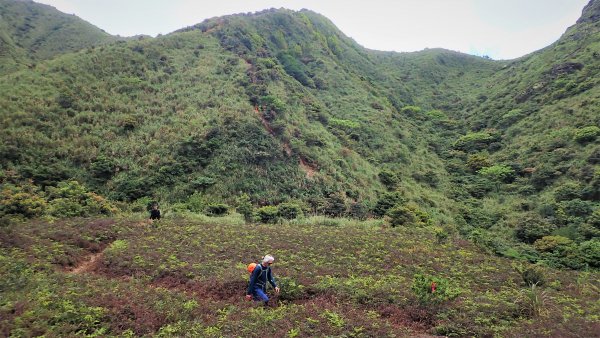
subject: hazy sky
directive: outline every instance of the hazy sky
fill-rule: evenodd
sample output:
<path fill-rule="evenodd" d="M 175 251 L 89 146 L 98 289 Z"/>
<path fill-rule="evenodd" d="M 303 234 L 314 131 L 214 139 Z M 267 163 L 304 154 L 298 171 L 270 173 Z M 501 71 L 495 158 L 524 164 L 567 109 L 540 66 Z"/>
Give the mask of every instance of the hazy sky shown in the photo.
<path fill-rule="evenodd" d="M 339 29 L 365 47 L 378 50 L 413 51 L 438 47 L 479 55 L 488 55 L 495 59 L 512 59 L 542 48 L 557 40 L 564 31 L 577 20 L 588 0 L 369 0 L 218 0 L 214 1 L 194 0 L 40 0 L 36 2 L 49 4 L 66 13 L 74 14 L 114 35 L 128 36 L 140 34 L 152 35 L 163 34 L 198 23 L 207 18 L 237 13 L 253 12 L 268 8 L 310 9 L 328 17 Z"/>

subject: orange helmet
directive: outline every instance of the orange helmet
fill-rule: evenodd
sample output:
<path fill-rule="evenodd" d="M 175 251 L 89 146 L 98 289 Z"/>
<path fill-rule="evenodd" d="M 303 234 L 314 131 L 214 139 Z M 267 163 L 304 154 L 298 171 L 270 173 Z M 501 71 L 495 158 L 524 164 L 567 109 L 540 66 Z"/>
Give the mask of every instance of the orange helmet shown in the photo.
<path fill-rule="evenodd" d="M 250 263 L 247 267 L 247 271 L 250 273 L 252 273 L 254 270 L 257 264 L 255 263 Z"/>

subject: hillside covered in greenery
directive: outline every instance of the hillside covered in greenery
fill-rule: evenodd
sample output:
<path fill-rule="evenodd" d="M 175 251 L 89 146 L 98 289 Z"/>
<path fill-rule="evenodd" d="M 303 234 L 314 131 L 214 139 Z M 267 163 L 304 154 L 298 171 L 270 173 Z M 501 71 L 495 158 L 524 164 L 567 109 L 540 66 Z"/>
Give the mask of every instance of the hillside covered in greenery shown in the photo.
<path fill-rule="evenodd" d="M 28 67 L 33 67 L 37 61 L 49 59 L 59 55 L 104 43 L 116 41 L 118 39 L 73 15 L 67 15 L 50 6 L 35 3 L 29 0 L 18 1 L 12 0 L 1 0 L 0 5 L 0 74 L 3 74 Z"/>
<path fill-rule="evenodd" d="M 277 229 L 281 237 L 292 236 L 286 249 L 273 245 L 273 252 L 284 257 L 282 274 L 300 289 L 280 315 L 313 318 L 303 326 L 290 322 L 276 328 L 276 335 L 361 335 L 353 329 L 362 326 L 366 336 L 384 336 L 402 327 L 422 333 L 519 336 L 527 326 L 552 327 L 552 335 L 564 336 L 579 307 L 585 335 L 598 325 L 597 306 L 588 300 L 598 295 L 598 285 L 585 279 L 597 277 L 600 255 L 600 0 L 591 0 L 576 23 L 554 44 L 518 59 L 498 61 L 436 48 L 408 54 L 367 50 L 338 30 L 328 19 L 312 11 L 278 9 L 213 18 L 163 36 L 123 38 L 111 36 L 83 20 L 31 1 L 0 0 L 0 258 L 12 264 L 5 270 L 12 278 L 0 291 L 13 297 L 0 310 L 11 314 L 12 321 L 2 323 L 2 332 L 76 332 L 47 308 L 59 331 L 41 326 L 18 309 L 41 309 L 45 297 L 26 305 L 18 301 L 48 286 L 44 278 L 67 282 L 65 289 L 48 291 L 54 295 L 68 292 L 82 277 L 56 272 L 57 266 L 71 267 L 81 261 L 80 255 L 108 250 L 92 273 L 108 278 L 84 290 L 104 289 L 108 299 L 83 310 L 82 318 L 95 318 L 84 334 L 122 333 L 153 334 L 161 330 L 202 330 L 206 336 L 235 333 L 236 325 L 252 321 L 239 307 L 225 308 L 221 297 L 209 306 L 224 312 L 217 318 L 203 307 L 210 326 L 194 326 L 191 317 L 156 317 L 154 323 L 131 322 L 127 328 L 115 326 L 124 313 L 112 314 L 107 285 L 142 298 L 175 297 L 192 312 L 198 308 L 186 298 L 202 280 L 204 259 L 165 253 L 177 243 L 154 243 L 155 239 L 196 238 L 199 228 L 221 226 L 224 238 L 244 243 L 243 229 Z M 442 284 L 463 285 L 463 291 L 450 287 L 442 310 L 433 310 L 427 295 L 402 293 L 386 284 L 408 291 L 417 275 L 438 276 Z M 144 240 L 129 232 L 131 214 L 144 213 L 151 202 L 158 202 L 166 219 L 183 216 L 204 221 L 168 220 L 164 229 L 140 227 Z M 330 237 L 347 237 L 356 243 L 336 243 L 341 249 L 329 255 L 332 270 L 319 270 L 327 262 L 315 261 L 314 248 L 297 256 L 290 247 L 298 247 L 310 232 L 328 249 Z M 359 254 L 362 235 L 371 255 L 382 255 L 375 265 L 386 272 L 370 281 L 337 258 Z M 315 299 L 331 301 L 326 317 L 313 317 Z M 227 261 L 238 266 L 263 252 L 241 252 Z M 288 266 L 309 261 L 311 275 L 305 278 Z M 218 278 L 236 280 L 231 288 L 243 285 L 233 270 L 219 271 Z M 476 286 L 475 275 L 490 272 L 493 286 Z M 226 250 L 212 243 L 202 257 L 208 259 Z M 118 284 L 123 275 L 142 279 L 142 285 Z M 366 288 L 368 295 L 342 295 L 356 285 Z M 59 219 L 102 215 L 108 219 L 88 221 Z M 345 318 L 370 318 L 376 323 L 349 324 Z M 429 255 L 434 262 L 408 262 L 414 255 Z M 197 250 L 200 244 L 183 241 L 179 250 Z M 385 319 L 394 313 L 405 319 L 401 324 Z M 470 267 L 472 255 L 488 262 Z M 162 283 L 177 287 L 153 294 Z M 84 295 L 69 304 L 91 304 Z M 230 314 L 242 321 L 223 326 Z M 542 289 L 541 275 L 553 277 Z M 519 308 L 528 296 L 536 302 Z M 502 309 L 500 317 L 484 314 Z M 334 308 L 333 300 L 342 302 L 344 308 Z M 470 312 L 461 312 L 459 304 L 466 304 Z M 48 243 L 39 232 L 48 230 Z M 95 229 L 96 222 L 112 224 Z M 156 258 L 144 250 L 161 252 Z M 411 252 L 396 252 L 406 246 Z"/>

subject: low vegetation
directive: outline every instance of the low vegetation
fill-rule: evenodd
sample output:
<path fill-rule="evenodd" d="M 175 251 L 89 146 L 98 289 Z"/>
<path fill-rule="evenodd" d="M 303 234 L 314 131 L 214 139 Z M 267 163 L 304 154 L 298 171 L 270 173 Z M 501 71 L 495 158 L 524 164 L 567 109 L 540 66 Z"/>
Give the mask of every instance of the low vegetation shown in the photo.
<path fill-rule="evenodd" d="M 152 223 L 140 218 L 111 219 L 79 218 L 49 222 L 41 221 L 14 224 L 0 229 L 1 302 L 0 331 L 4 336 L 56 335 L 123 336 L 265 336 L 408 336 L 422 334 L 457 336 L 490 336 L 517 337 L 525 335 L 543 336 L 590 337 L 597 333 L 600 290 L 599 273 L 563 271 L 496 257 L 453 235 L 440 242 L 432 228 L 390 227 L 369 223 L 330 223 L 325 219 L 308 222 L 285 222 L 277 224 L 244 224 L 241 215 L 230 215 L 216 222 L 212 219 L 172 218 Z M 276 256 L 274 271 L 282 290 L 267 309 L 243 299 L 248 279 L 246 265 L 267 253 Z M 76 269 L 92 257 L 97 257 L 84 269 Z"/>

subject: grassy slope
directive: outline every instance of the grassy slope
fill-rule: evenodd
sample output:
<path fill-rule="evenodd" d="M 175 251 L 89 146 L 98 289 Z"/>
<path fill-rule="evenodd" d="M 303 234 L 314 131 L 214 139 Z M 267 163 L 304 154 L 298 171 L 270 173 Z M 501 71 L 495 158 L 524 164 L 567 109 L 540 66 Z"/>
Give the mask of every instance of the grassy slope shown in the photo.
<path fill-rule="evenodd" d="M 152 226 L 141 220 L 71 220 L 52 223 L 33 222 L 25 226 L 0 228 L 0 256 L 2 273 L 0 330 L 1 334 L 38 335 L 100 334 L 109 336 L 130 333 L 145 335 L 238 336 L 276 336 L 295 335 L 303 337 L 328 335 L 373 336 L 408 336 L 424 332 L 465 336 L 483 336 L 495 334 L 505 337 L 533 336 L 590 337 L 597 333 L 599 284 L 597 273 L 544 270 L 546 284 L 531 291 L 506 259 L 489 256 L 462 240 L 451 239 L 440 245 L 429 230 L 400 228 L 393 229 L 365 224 L 327 226 L 318 224 L 243 225 L 241 220 L 230 219 L 168 220 Z M 263 309 L 243 301 L 247 277 L 245 266 L 266 252 L 274 254 L 277 259 L 274 270 L 283 291 L 274 308 Z M 418 272 L 448 279 L 451 289 L 461 292 L 457 299 L 434 305 L 420 304 L 411 290 L 413 278 Z M 87 253 L 102 252 L 95 264 L 80 274 L 68 273 L 71 266 L 81 263 Z"/>
<path fill-rule="evenodd" d="M 0 36 L 4 44 L 0 53 L 0 74 L 20 69 L 39 60 L 49 59 L 58 55 L 75 51 L 88 47 L 115 40 L 115 38 L 98 28 L 74 16 L 63 13 L 48 5 L 38 4 L 30 1 L 1 0 L 0 5 Z"/>
<path fill-rule="evenodd" d="M 493 128 L 501 134 L 501 142 L 492 148 L 464 153 L 459 152 L 445 158 L 455 172 L 462 172 L 461 184 L 466 187 L 470 179 L 465 165 L 470 155 L 478 154 L 489 159 L 490 164 L 508 165 L 515 169 L 517 177 L 513 184 L 502 185 L 497 193 L 492 191 L 484 198 L 474 203 L 494 221 L 494 226 L 510 240 L 514 228 L 524 216 L 532 213 L 546 218 L 558 228 L 555 233 L 578 241 L 582 240 L 580 228 L 590 213 L 562 215 L 565 211 L 564 204 L 578 198 L 572 197 L 559 199 L 557 191 L 568 185 L 575 187 L 586 208 L 597 209 L 598 197 L 585 196 L 584 191 L 596 191 L 598 163 L 595 158 L 600 148 L 598 140 L 582 143 L 575 140 L 576 132 L 583 127 L 598 126 L 600 122 L 598 109 L 600 90 L 598 83 L 600 64 L 597 51 L 600 41 L 598 16 L 600 4 L 593 0 L 584 10 L 582 17 L 577 24 L 569 28 L 557 42 L 539 51 L 507 63 L 484 80 L 470 95 L 474 100 L 465 104 L 455 117 L 466 122 L 461 133 Z M 445 143 L 449 151 L 456 136 Z M 525 168 L 533 168 L 534 174 L 526 174 Z M 461 166 L 455 166 L 457 159 Z"/>
<path fill-rule="evenodd" d="M 3 149 L 6 167 L 13 167 L 38 182 L 75 176 L 103 192 L 125 190 L 125 194 L 112 197 L 128 199 L 151 193 L 168 200 L 183 199 L 198 188 L 192 183 L 205 176 L 216 181 L 205 193 L 227 199 L 240 190 L 249 193 L 255 201 L 274 202 L 291 198 L 306 200 L 339 191 L 350 200 L 373 200 L 376 192 L 383 190 L 376 175 L 383 164 L 397 169 L 405 183 L 407 193 L 416 200 L 424 198 L 443 204 L 445 199 L 438 191 L 416 183 L 411 174 L 431 170 L 444 182 L 443 166 L 436 155 L 425 149 L 425 138 L 417 125 L 395 111 L 386 88 L 363 76 L 361 70 L 377 73 L 371 56 L 343 35 L 322 17 L 311 13 L 268 12 L 249 17 L 230 17 L 227 22 L 205 23 L 201 27 L 159 38 L 125 42 L 64 56 L 29 70 L 3 77 L 3 129 L 10 131 Z M 264 127 L 252 104 L 268 95 L 281 101 L 284 108 Z M 280 64 L 281 53 L 287 53 L 303 64 L 310 83 L 302 85 Z M 90 167 L 100 157 L 112 158 L 113 173 L 99 184 L 90 175 Z M 268 33 L 298 27 L 298 32 L 287 32 L 289 46 L 277 46 Z M 318 173 L 308 181 L 300 163 L 301 158 Z M 350 129 L 330 123 L 331 118 L 351 123 Z M 45 163 L 44 173 L 24 163 Z M 144 178 L 134 187 L 121 187 L 139 177 Z M 330 31 L 336 32 L 337 40 L 326 41 Z M 32 93 L 28 98 L 18 97 L 23 90 Z M 209 149 L 202 148 L 209 138 L 214 138 Z M 42 119 L 31 120 L 33 111 Z M 240 36 L 240 40 L 230 41 L 230 36 Z M 269 113 L 265 107 L 259 116 Z"/>

